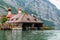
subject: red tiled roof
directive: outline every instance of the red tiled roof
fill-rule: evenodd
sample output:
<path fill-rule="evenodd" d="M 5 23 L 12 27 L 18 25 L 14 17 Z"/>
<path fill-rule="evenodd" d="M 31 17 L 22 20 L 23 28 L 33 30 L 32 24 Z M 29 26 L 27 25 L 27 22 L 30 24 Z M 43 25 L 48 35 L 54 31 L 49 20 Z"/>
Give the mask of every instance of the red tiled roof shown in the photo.
<path fill-rule="evenodd" d="M 13 17 L 15 14 L 9 14 L 5 17 L 9 18 Z"/>

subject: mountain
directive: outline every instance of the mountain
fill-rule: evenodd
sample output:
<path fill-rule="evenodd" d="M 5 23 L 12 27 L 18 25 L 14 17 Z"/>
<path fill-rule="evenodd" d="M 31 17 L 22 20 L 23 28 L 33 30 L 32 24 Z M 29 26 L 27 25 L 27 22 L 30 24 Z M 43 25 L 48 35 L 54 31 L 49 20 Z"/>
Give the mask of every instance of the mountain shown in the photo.
<path fill-rule="evenodd" d="M 41 20 L 42 18 L 42 22 L 43 21 L 45 25 L 50 26 L 54 26 L 59 27 L 60 25 L 60 10 L 56 8 L 57 7 L 48 1 L 50 0 L 0 0 L 0 15 L 3 15 L 7 14 L 7 8 L 10 7 L 11 7 L 13 11 L 11 12 L 13 13 L 17 13 L 17 8 L 20 7 L 21 7 L 23 11 L 29 13 L 30 14 L 34 14 L 37 18 Z"/>

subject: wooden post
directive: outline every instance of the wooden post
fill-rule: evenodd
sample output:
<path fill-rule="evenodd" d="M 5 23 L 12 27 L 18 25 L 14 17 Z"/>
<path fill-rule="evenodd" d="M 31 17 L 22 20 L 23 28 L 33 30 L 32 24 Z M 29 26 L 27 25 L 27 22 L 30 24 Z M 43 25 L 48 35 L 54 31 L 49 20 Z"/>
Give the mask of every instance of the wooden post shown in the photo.
<path fill-rule="evenodd" d="M 34 24 L 32 24 L 32 29 L 35 29 Z"/>

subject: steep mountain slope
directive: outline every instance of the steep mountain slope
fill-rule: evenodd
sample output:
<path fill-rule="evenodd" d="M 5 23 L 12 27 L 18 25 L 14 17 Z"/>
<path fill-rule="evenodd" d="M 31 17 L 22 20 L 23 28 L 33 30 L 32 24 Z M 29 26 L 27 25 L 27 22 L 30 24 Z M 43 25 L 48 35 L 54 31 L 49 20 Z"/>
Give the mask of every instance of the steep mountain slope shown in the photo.
<path fill-rule="evenodd" d="M 3 0 L 0 0 L 0 15 L 6 15 L 7 14 L 7 9 L 8 7 L 11 7 L 13 11 L 15 11 L 15 12 L 12 13 L 18 12 L 16 11 L 15 7 L 14 7 L 10 5 L 8 3 L 6 3 Z M 15 9 L 15 10 L 14 10 Z"/>
<path fill-rule="evenodd" d="M 35 14 L 33 15 L 37 16 L 38 19 L 42 19 L 44 23 L 45 24 L 49 26 L 49 25 L 50 24 L 54 25 L 55 23 L 55 26 L 60 26 L 60 10 L 57 9 L 54 5 L 49 2 L 49 0 L 0 0 L 0 14 L 3 13 L 3 14 L 7 14 L 7 9 L 9 6 L 13 8 L 12 10 L 14 10 L 11 12 L 16 13 L 18 12 L 16 11 L 18 7 L 21 7 L 23 11 L 28 13 L 31 14 Z M 49 24 L 47 23 L 49 22 Z M 46 22 L 45 23 L 45 21 L 46 21 Z M 52 23 L 53 23 L 54 24 L 52 24 Z"/>

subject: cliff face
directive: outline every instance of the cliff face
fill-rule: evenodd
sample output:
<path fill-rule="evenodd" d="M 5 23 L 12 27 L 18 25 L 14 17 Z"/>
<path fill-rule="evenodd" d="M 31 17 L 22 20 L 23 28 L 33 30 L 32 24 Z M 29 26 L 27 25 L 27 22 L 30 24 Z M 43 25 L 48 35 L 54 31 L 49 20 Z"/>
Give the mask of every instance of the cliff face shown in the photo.
<path fill-rule="evenodd" d="M 52 25 L 56 24 L 54 25 L 56 26 L 60 26 L 60 10 L 57 9 L 54 5 L 49 2 L 49 0 L 0 0 L 0 13 L 1 15 L 6 14 L 7 14 L 7 9 L 9 6 L 13 8 L 12 9 L 13 11 L 11 12 L 16 13 L 18 12 L 16 11 L 18 7 L 21 7 L 23 11 L 28 12 L 29 14 L 33 14 L 32 13 L 38 18 L 43 20 L 44 24 L 48 25 L 52 23 L 54 23 Z M 45 21 L 46 21 L 46 22 L 45 23 Z"/>

